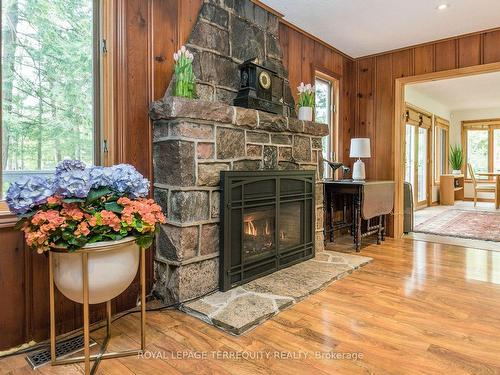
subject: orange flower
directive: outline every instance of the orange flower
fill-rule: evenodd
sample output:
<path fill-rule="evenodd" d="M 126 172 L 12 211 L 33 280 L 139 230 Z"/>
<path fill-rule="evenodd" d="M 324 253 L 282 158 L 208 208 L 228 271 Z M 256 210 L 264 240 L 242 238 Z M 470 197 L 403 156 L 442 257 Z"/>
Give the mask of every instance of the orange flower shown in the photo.
<path fill-rule="evenodd" d="M 56 195 L 51 197 L 50 196 L 47 200 L 47 203 L 50 205 L 58 205 L 62 203 L 62 197 Z"/>
<path fill-rule="evenodd" d="M 82 235 L 87 236 L 90 234 L 90 230 L 87 222 L 81 222 L 77 227 L 77 228 L 74 233 L 76 236 L 80 236 Z"/>
<path fill-rule="evenodd" d="M 105 225 L 110 226 L 113 230 L 118 231 L 120 230 L 121 226 L 121 222 L 117 215 L 110 211 L 104 210 L 102 211 L 101 212 L 101 216 L 103 225 Z"/>

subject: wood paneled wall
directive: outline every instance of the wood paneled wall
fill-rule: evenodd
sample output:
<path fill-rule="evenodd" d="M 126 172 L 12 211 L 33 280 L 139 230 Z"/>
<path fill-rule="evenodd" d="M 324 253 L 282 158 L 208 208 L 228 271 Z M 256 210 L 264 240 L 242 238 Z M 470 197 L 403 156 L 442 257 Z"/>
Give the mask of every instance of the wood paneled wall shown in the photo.
<path fill-rule="evenodd" d="M 371 137 L 372 143 L 372 158 L 365 161 L 369 178 L 386 179 L 393 179 L 394 161 L 392 145 L 394 124 L 395 92 L 394 84 L 396 78 L 407 77 L 423 74 L 496 62 L 500 62 L 500 29 L 483 32 L 425 44 L 395 51 L 357 59 L 355 63 L 356 96 L 355 107 L 355 135 Z"/>
<path fill-rule="evenodd" d="M 353 59 L 347 57 L 333 48 L 328 46 L 314 38 L 296 29 L 287 23 L 281 21 L 279 30 L 281 43 L 283 50 L 283 64 L 288 69 L 290 85 L 296 101 L 297 93 L 296 87 L 302 82 L 307 83 L 314 83 L 315 71 L 320 71 L 338 80 L 340 85 L 339 90 L 339 147 L 337 159 L 349 163 L 348 155 L 349 141 L 354 130 L 354 83 L 352 79 L 355 65 Z"/>

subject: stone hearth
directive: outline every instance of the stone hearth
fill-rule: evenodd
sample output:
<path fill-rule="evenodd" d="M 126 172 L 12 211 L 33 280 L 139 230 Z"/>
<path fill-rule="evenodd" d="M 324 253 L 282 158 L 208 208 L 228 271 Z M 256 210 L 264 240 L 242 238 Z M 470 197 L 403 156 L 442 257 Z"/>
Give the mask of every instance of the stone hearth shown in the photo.
<path fill-rule="evenodd" d="M 231 106 L 221 103 L 167 96 L 152 105 L 150 115 L 154 121 L 153 150 L 155 199 L 160 203 L 167 216 L 168 223 L 162 226 L 157 240 L 155 259 L 155 292 L 166 301 L 175 302 L 197 297 L 218 288 L 220 170 L 315 170 L 318 182 L 323 172 L 323 164 L 320 139 L 328 133 L 327 125 L 302 121 L 259 111 Z M 322 187 L 316 184 L 316 252 L 321 251 L 323 246 L 322 219 Z"/>

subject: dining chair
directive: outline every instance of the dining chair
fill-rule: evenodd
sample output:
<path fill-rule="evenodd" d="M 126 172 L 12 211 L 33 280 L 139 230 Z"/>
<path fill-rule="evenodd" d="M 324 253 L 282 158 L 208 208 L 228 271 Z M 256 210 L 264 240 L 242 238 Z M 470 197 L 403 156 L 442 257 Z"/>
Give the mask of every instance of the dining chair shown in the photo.
<path fill-rule="evenodd" d="M 487 184 L 479 183 L 477 179 L 473 168 L 471 164 L 467 162 L 467 167 L 472 181 L 474 192 L 474 207 L 476 207 L 477 201 L 477 196 L 478 192 L 496 192 L 496 185 L 494 184 Z"/>

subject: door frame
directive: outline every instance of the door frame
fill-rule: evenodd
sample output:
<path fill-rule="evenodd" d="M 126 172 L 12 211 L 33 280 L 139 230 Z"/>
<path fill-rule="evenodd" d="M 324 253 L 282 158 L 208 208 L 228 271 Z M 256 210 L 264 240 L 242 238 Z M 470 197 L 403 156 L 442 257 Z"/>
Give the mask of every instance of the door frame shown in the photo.
<path fill-rule="evenodd" d="M 407 84 L 447 79 L 474 75 L 495 72 L 500 72 L 500 62 L 454 69 L 437 72 L 398 78 L 395 79 L 395 100 L 393 134 L 393 143 L 394 157 L 393 172 L 395 184 L 394 217 L 394 238 L 400 238 L 403 236 L 404 200 L 404 157 L 405 147 L 404 142 L 405 108 L 405 96 L 404 89 Z"/>

